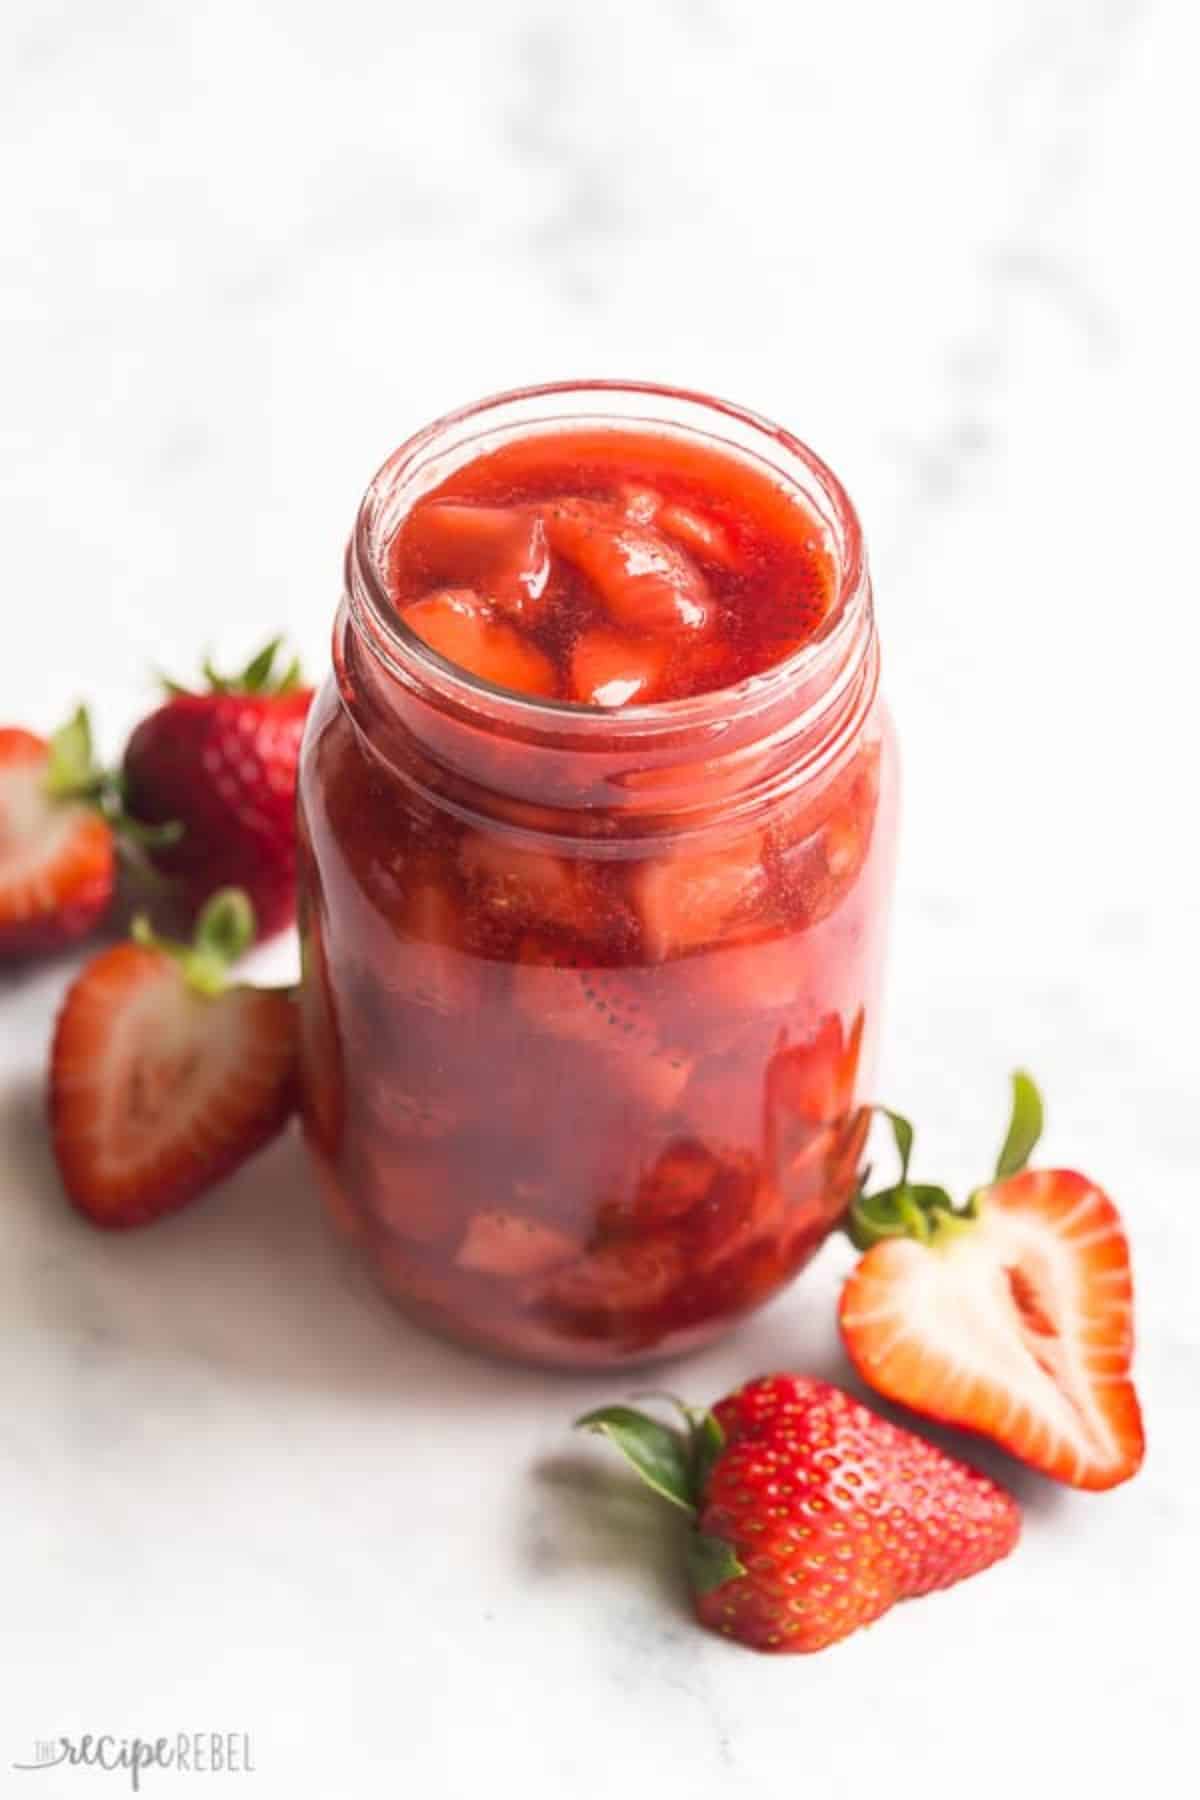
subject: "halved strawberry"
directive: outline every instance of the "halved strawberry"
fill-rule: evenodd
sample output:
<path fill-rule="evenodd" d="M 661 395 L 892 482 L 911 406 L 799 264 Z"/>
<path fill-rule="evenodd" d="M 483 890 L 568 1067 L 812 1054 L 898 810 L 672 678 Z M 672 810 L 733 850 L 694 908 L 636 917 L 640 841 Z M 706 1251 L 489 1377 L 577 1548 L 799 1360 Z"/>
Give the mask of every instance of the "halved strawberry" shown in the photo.
<path fill-rule="evenodd" d="M 45 953 L 79 938 L 95 927 L 110 906 L 115 882 L 115 843 L 110 823 L 96 809 L 104 779 L 94 767 L 87 715 L 81 708 L 67 725 L 48 741 L 20 728 L 0 728 L 0 959 Z"/>
<path fill-rule="evenodd" d="M 550 555 L 543 519 L 531 509 L 487 506 L 437 499 L 418 506 L 407 519 L 397 540 L 394 556 L 419 560 L 427 579 L 472 587 L 527 624 L 542 615 L 550 573 Z"/>
<path fill-rule="evenodd" d="M 549 658 L 502 617 L 476 591 L 466 588 L 443 588 L 403 607 L 401 617 L 411 630 L 447 661 L 497 687 L 532 696 L 554 696 L 558 688 L 557 674 Z"/>
<path fill-rule="evenodd" d="M 611 708 L 652 701 L 661 691 L 671 658 L 671 645 L 659 639 L 634 638 L 622 633 L 598 628 L 583 632 L 573 647 L 571 655 L 571 698 L 582 703 Z"/>
<path fill-rule="evenodd" d="M 87 965 L 67 993 L 52 1040 L 49 1101 L 54 1151 L 72 1204 L 98 1225 L 117 1228 L 144 1224 L 182 1206 L 236 1168 L 282 1129 L 295 1104 L 297 1047 L 296 1011 L 291 991 L 227 985 L 227 965 L 249 945 L 253 935 L 253 916 L 244 895 L 226 890 L 204 908 L 192 947 L 164 944 L 139 923 L 134 940 L 103 952 Z"/>
<path fill-rule="evenodd" d="M 851 1212 L 851 1236 L 868 1250 L 849 1278 L 839 1304 L 842 1333 L 856 1368 L 878 1391 L 929 1416 L 984 1433 L 1033 1466 L 1073 1486 L 1104 1489 L 1130 1478 L 1142 1463 L 1144 1444 L 1139 1405 L 1129 1374 L 1133 1347 L 1132 1288 L 1128 1246 L 1117 1209 L 1088 1178 L 1068 1170 L 1021 1171 L 1040 1133 L 1041 1101 L 1028 1077 L 1016 1077 L 1013 1121 L 999 1162 L 997 1183 L 979 1191 L 957 1212 L 943 1190 L 909 1183 L 907 1171 L 912 1135 L 906 1121 L 893 1118 L 902 1164 L 901 1181 L 891 1190 L 859 1198 Z"/>
<path fill-rule="evenodd" d="M 715 611 L 705 578 L 688 556 L 653 527 L 625 520 L 617 509 L 597 501 L 568 498 L 549 504 L 544 513 L 551 548 L 585 576 L 601 606 L 616 623 L 634 631 L 667 636 L 680 631 L 702 632 L 715 622 Z"/>

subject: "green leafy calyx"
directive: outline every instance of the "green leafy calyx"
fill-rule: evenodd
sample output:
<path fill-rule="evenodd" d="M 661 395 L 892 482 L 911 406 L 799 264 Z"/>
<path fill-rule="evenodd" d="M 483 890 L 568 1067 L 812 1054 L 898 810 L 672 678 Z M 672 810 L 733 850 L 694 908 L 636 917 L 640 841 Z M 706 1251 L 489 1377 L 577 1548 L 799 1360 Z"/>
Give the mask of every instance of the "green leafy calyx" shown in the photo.
<path fill-rule="evenodd" d="M 746 1573 L 731 1544 L 695 1528 L 713 1466 L 724 1448 L 724 1434 L 716 1417 L 707 1410 L 693 1409 L 672 1396 L 667 1396 L 682 1414 L 682 1427 L 669 1426 L 628 1405 L 614 1405 L 589 1412 L 576 1421 L 577 1427 L 602 1434 L 614 1444 L 648 1486 L 688 1516 L 694 1525 L 687 1538 L 687 1565 L 694 1590 L 704 1594 Z"/>
<path fill-rule="evenodd" d="M 1024 1169 L 1042 1134 L 1044 1123 L 1044 1109 L 1039 1089 L 1026 1071 L 1016 1070 L 1012 1077 L 1012 1109 L 1007 1133 L 996 1163 L 995 1175 L 998 1180 L 1008 1178 Z"/>
<path fill-rule="evenodd" d="M 932 1247 L 942 1246 L 973 1227 L 978 1217 L 980 1189 L 971 1194 L 963 1206 L 957 1208 L 946 1188 L 937 1185 L 913 1182 L 908 1178 L 915 1134 L 909 1120 L 885 1108 L 876 1109 L 890 1123 L 901 1167 L 898 1181 L 873 1193 L 866 1192 L 867 1171 L 849 1211 L 846 1228 L 854 1244 L 862 1251 L 892 1237 L 908 1237 Z M 1003 1180 L 1023 1170 L 1042 1133 L 1044 1109 L 1038 1088 L 1026 1071 L 1016 1071 L 1012 1078 L 1013 1095 L 1009 1127 L 996 1165 L 995 1180 Z"/>
<path fill-rule="evenodd" d="M 299 690 L 303 685 L 303 674 L 299 658 L 295 657 L 282 666 L 278 667 L 283 638 L 277 635 L 253 656 L 242 670 L 232 675 L 223 675 L 215 667 L 210 657 L 205 659 L 202 668 L 207 693 L 220 695 L 233 694 L 267 697 L 280 697 Z M 172 696 L 194 696 L 195 690 L 164 677 L 163 684 Z"/>
<path fill-rule="evenodd" d="M 144 915 L 140 915 L 133 921 L 132 934 L 136 941 L 172 957 L 181 967 L 189 986 L 206 997 L 216 997 L 227 988 L 229 968 L 251 947 L 255 934 L 254 907 L 241 889 L 227 888 L 214 893 L 199 915 L 192 942 L 185 944 L 158 936 Z"/>
<path fill-rule="evenodd" d="M 64 725 L 52 735 L 49 741 L 49 756 L 44 789 L 54 799 L 77 799 L 100 800 L 109 778 L 96 762 L 89 713 L 82 704 Z"/>
<path fill-rule="evenodd" d="M 65 724 L 50 737 L 47 769 L 44 781 L 45 792 L 54 802 L 83 802 L 98 812 L 114 832 L 120 849 L 138 863 L 140 872 L 143 854 L 178 842 L 184 827 L 175 820 L 153 825 L 139 821 L 127 812 L 124 779 L 120 771 L 106 769 L 97 761 L 88 710 L 82 704 Z"/>

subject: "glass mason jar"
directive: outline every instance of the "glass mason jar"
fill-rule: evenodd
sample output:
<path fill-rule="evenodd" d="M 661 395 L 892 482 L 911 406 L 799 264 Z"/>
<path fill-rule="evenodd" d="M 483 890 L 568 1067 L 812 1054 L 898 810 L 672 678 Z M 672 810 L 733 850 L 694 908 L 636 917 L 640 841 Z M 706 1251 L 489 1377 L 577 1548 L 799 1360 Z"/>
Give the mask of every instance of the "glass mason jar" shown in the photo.
<path fill-rule="evenodd" d="M 893 856 L 897 777 L 890 728 L 880 700 L 871 592 L 859 523 L 837 478 L 789 433 L 728 404 L 660 387 L 593 382 L 547 387 L 495 398 L 437 421 L 394 453 L 368 488 L 349 544 L 332 673 L 311 711 L 299 775 L 304 1124 L 331 1215 L 405 1313 L 462 1341 L 545 1365 L 605 1365 L 671 1354 L 714 1338 L 792 1279 L 839 1220 L 852 1192 L 868 1119 L 862 1105 L 876 1025 Z M 449 665 L 404 625 L 384 588 L 386 549 L 411 506 L 464 462 L 513 438 L 578 426 L 649 430 L 717 444 L 801 497 L 828 537 L 836 569 L 836 597 L 817 636 L 785 661 L 722 691 L 610 711 L 516 695 Z"/>

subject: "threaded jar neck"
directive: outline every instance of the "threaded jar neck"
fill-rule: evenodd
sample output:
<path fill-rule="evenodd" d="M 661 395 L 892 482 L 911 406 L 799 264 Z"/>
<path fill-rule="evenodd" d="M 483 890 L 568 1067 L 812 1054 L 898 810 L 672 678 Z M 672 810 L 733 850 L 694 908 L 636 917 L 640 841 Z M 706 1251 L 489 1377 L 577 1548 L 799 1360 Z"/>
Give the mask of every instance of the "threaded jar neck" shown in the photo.
<path fill-rule="evenodd" d="M 874 699 L 879 670 L 871 591 L 859 521 L 843 486 L 821 460 L 784 429 L 729 403 L 653 384 L 590 381 L 547 385 L 498 396 L 440 418 L 401 446 L 384 464 L 366 491 L 346 553 L 346 603 L 335 638 L 335 658 L 344 699 L 369 750 L 393 763 L 436 767 L 439 792 L 459 781 L 476 808 L 490 788 L 508 799 L 569 811 L 607 808 L 686 825 L 687 813 L 709 804 L 716 779 L 730 811 L 741 815 L 773 802 L 780 790 L 816 776 L 852 742 Z M 698 439 L 757 468 L 813 515 L 825 536 L 835 570 L 834 598 L 816 635 L 786 659 L 731 686 L 679 700 L 606 709 L 521 695 L 494 686 L 443 659 L 405 624 L 386 589 L 388 547 L 412 507 L 462 465 L 519 437 L 605 428 Z"/>

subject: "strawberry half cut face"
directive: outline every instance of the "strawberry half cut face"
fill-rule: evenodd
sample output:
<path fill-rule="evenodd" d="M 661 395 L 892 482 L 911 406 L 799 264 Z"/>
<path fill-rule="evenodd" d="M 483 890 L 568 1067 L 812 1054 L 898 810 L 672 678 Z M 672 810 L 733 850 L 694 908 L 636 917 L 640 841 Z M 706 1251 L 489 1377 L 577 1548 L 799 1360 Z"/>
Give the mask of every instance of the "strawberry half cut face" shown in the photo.
<path fill-rule="evenodd" d="M 97 924 L 109 905 L 116 880 L 113 833 L 94 805 L 68 791 L 53 791 L 54 744 L 19 728 L 0 728 L 0 959 L 51 951 L 87 933 Z"/>
<path fill-rule="evenodd" d="M 1131 1275 L 1125 1234 L 1112 1201 L 1083 1175 L 1058 1170 L 1024 1172 L 977 1195 L 973 1219 L 928 1243 L 895 1236 L 873 1246 L 852 1274 L 842 1296 L 839 1322 L 859 1373 L 879 1391 L 943 1421 L 985 1433 L 1042 1471 L 1078 1487 L 1106 1488 L 1130 1477 L 1143 1459 L 1143 1434 L 1137 1397 L 1129 1377 L 1133 1344 Z"/>
<path fill-rule="evenodd" d="M 50 1102 L 53 1145 L 66 1190 L 74 1205 L 98 1225 L 116 1228 L 143 1224 L 183 1205 L 240 1165 L 283 1127 L 296 1102 L 297 1014 L 290 992 L 224 984 L 221 932 L 238 955 L 252 932 L 251 924 L 238 940 L 221 922 L 227 897 L 219 895 L 201 917 L 195 948 L 170 945 L 149 935 L 114 947 L 93 958 L 69 989 L 56 1025 L 51 1057 Z"/>

